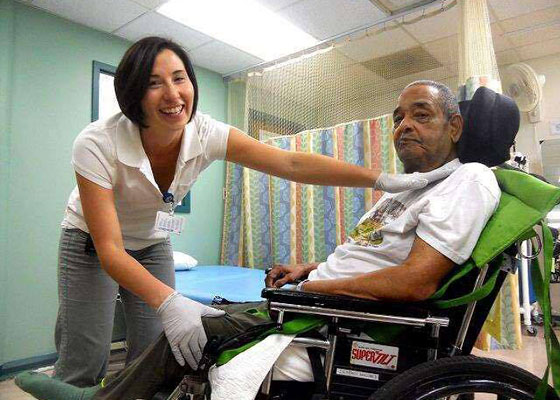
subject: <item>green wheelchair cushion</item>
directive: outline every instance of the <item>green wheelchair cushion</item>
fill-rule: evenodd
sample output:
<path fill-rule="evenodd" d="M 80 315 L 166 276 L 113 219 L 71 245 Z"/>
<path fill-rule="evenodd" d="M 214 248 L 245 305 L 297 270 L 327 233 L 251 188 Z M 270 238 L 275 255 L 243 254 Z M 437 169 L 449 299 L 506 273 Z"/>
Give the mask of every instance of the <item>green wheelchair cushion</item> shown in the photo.
<path fill-rule="evenodd" d="M 216 364 L 220 366 L 228 362 L 237 355 L 250 348 L 261 341 L 266 337 L 272 334 L 297 334 L 304 333 L 324 325 L 325 319 L 317 316 L 303 315 L 283 323 L 281 329 L 272 328 L 264 332 L 256 339 L 240 347 L 223 351 L 218 357 Z"/>
<path fill-rule="evenodd" d="M 560 188 L 542 181 L 526 173 L 518 171 L 498 168 L 494 170 L 495 176 L 502 191 L 511 194 L 529 206 L 542 213 L 543 217 L 560 201 Z"/>
<path fill-rule="evenodd" d="M 497 209 L 482 232 L 471 256 L 477 267 L 481 267 L 493 259 L 518 240 L 528 238 L 534 225 L 544 218 L 549 211 L 560 201 L 560 189 L 523 172 L 501 169 L 495 169 L 494 173 L 502 192 L 501 198 Z"/>
<path fill-rule="evenodd" d="M 493 269 L 491 277 L 485 285 L 477 291 L 459 298 L 442 300 L 450 285 L 472 270 L 474 266 L 481 267 L 495 259 L 505 250 L 517 241 L 527 239 L 534 236 L 533 226 L 539 223 L 546 215 L 560 200 L 560 189 L 544 182 L 528 174 L 513 170 L 495 169 L 494 173 L 502 192 L 498 207 L 481 233 L 469 260 L 461 266 L 457 266 L 431 297 L 435 305 L 441 308 L 455 307 L 473 301 L 481 299 L 491 292 L 497 277 L 498 269 Z"/>

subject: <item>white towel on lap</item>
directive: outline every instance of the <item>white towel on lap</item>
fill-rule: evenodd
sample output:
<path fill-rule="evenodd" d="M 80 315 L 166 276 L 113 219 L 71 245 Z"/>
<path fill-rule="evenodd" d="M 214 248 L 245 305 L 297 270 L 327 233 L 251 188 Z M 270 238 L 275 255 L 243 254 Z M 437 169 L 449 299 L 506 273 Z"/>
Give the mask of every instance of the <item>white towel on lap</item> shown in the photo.
<path fill-rule="evenodd" d="M 280 355 L 293 339 L 295 335 L 274 334 L 267 337 L 262 341 L 235 357 L 227 363 L 219 367 L 214 366 L 209 369 L 209 379 L 212 391 L 211 400 L 253 400 L 257 393 L 262 382 Z"/>

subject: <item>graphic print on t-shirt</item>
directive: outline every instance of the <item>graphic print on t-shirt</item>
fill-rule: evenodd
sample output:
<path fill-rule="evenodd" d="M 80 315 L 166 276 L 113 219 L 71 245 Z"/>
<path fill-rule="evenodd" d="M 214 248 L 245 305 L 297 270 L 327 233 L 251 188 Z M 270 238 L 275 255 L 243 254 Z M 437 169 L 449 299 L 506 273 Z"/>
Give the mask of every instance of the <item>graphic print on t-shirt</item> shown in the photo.
<path fill-rule="evenodd" d="M 383 242 L 383 237 L 380 231 L 387 223 L 397 218 L 405 211 L 406 207 L 400 202 L 392 198 L 388 198 L 370 215 L 365 218 L 362 222 L 357 225 L 348 237 L 348 241 L 352 241 L 361 246 L 380 246 Z"/>

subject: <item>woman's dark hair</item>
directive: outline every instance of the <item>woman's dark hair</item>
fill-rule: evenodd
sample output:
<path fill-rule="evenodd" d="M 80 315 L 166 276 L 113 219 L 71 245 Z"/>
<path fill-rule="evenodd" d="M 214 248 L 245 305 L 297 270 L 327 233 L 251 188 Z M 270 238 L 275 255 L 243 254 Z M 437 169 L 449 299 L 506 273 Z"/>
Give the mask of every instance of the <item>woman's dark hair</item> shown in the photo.
<path fill-rule="evenodd" d="M 144 122 L 144 114 L 142 110 L 141 103 L 148 88 L 150 77 L 155 59 L 162 50 L 168 49 L 174 52 L 182 61 L 185 67 L 188 77 L 193 85 L 194 95 L 192 107 L 192 112 L 189 121 L 192 119 L 196 112 L 198 100 L 198 87 L 193 67 L 185 50 L 179 45 L 171 40 L 164 38 L 152 36 L 144 38 L 136 42 L 126 51 L 117 68 L 114 81 L 114 86 L 118 103 L 122 112 L 134 123 L 144 128 L 148 127 Z"/>

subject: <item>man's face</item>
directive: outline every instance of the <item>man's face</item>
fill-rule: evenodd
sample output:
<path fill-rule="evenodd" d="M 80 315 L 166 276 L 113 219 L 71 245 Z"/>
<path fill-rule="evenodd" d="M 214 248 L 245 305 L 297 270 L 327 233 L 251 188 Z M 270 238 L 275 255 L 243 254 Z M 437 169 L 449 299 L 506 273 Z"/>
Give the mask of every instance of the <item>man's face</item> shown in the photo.
<path fill-rule="evenodd" d="M 438 89 L 423 85 L 417 85 L 404 90 L 399 97 L 398 105 L 393 114 L 394 128 L 394 145 L 399 158 L 403 163 L 405 172 L 426 172 L 437 168 L 456 157 L 455 144 L 459 138 L 462 127 L 462 120 L 459 115 L 455 115 L 448 122 L 438 100 Z"/>

